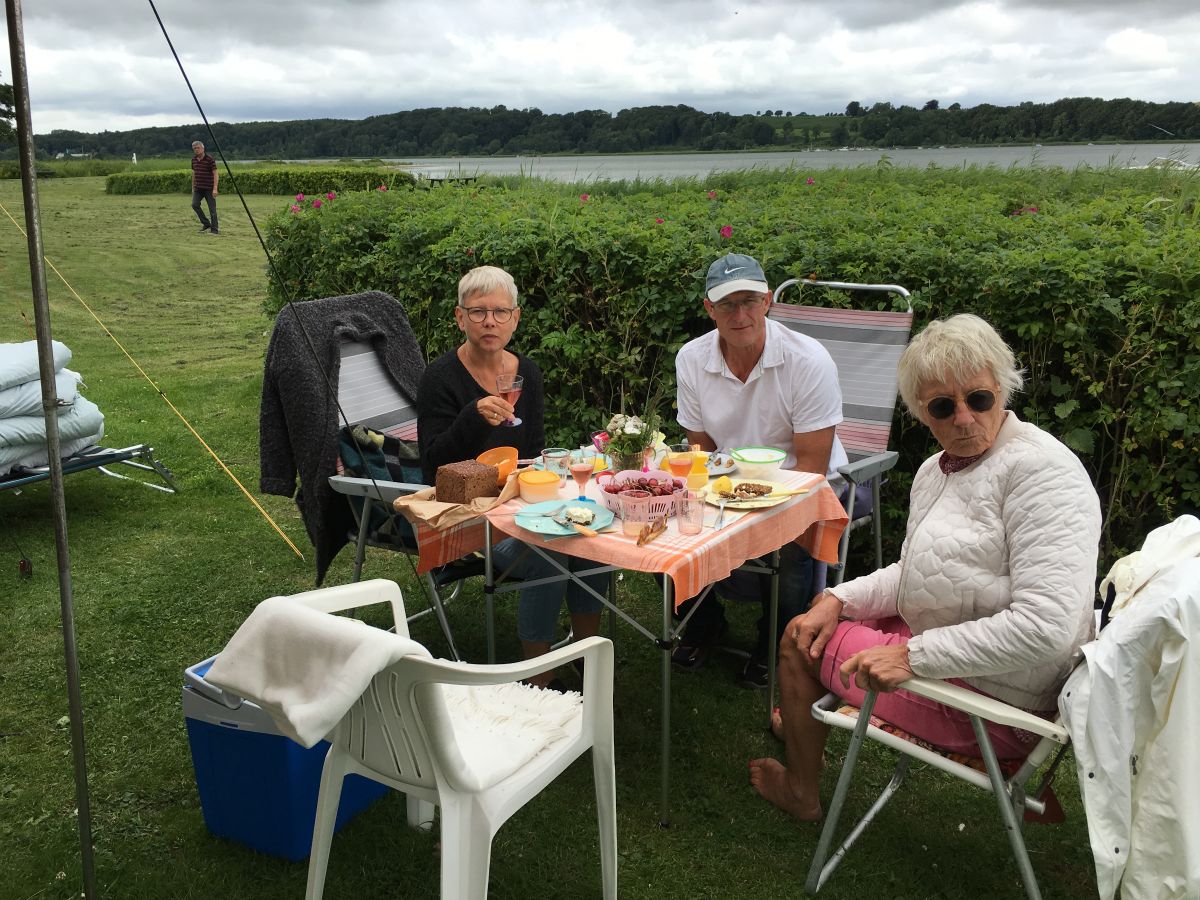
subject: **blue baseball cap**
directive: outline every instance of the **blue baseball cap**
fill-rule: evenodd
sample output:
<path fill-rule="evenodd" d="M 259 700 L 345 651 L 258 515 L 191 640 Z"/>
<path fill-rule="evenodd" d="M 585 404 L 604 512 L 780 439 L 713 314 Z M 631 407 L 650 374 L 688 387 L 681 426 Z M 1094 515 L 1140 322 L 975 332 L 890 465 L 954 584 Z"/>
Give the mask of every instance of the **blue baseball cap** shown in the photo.
<path fill-rule="evenodd" d="M 712 302 L 717 302 L 728 295 L 738 291 L 754 291 L 760 293 L 766 293 L 770 290 L 763 270 L 756 259 L 747 255 L 730 253 L 717 260 L 709 267 L 706 282 L 706 297 Z"/>

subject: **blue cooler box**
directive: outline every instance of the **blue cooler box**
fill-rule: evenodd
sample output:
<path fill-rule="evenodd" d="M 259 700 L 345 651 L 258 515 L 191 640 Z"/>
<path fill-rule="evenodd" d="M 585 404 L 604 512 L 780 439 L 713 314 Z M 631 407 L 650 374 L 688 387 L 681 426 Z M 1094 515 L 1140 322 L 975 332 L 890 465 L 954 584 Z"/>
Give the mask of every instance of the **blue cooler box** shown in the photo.
<path fill-rule="evenodd" d="M 182 703 L 204 820 L 210 832 L 270 855 L 298 861 L 309 857 L 321 771 L 329 744 L 323 740 L 309 750 L 281 734 L 268 714 L 252 702 L 227 693 L 203 679 L 216 656 L 185 669 Z M 335 831 L 389 790 L 388 786 L 351 774 L 344 780 Z"/>

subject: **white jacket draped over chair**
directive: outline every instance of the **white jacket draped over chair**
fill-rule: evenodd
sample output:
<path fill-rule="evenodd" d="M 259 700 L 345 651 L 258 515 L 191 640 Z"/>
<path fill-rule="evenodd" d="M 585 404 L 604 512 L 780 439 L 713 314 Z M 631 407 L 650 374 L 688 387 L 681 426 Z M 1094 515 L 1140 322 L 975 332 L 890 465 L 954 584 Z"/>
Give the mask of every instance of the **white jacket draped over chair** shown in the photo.
<path fill-rule="evenodd" d="M 1112 900 L 1119 886 L 1123 899 L 1200 897 L 1200 769 L 1194 752 L 1200 732 L 1200 557 L 1200 521 L 1187 515 L 1149 534 L 1142 550 L 1116 563 L 1105 582 L 1118 589 L 1112 620 L 1095 641 L 1083 646 L 1085 661 L 1073 672 L 1060 696 L 1060 709 L 1074 746 L 1101 900 Z"/>

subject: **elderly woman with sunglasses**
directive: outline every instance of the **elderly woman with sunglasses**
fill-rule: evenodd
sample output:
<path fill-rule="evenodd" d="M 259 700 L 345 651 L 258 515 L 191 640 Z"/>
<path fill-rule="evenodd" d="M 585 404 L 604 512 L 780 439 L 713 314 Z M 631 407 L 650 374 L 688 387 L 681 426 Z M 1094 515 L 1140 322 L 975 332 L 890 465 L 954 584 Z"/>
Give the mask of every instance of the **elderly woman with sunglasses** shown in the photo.
<path fill-rule="evenodd" d="M 786 627 L 780 645 L 781 708 L 771 727 L 786 746 L 786 766 L 774 759 L 751 760 L 751 782 L 764 798 L 801 820 L 817 820 L 823 815 L 817 787 L 828 728 L 811 717 L 810 706 L 828 690 L 859 706 L 868 688 L 880 692 L 873 712 L 884 720 L 939 747 L 972 756 L 981 755 L 967 716 L 902 690 L 903 681 L 914 675 L 944 679 L 1039 714 L 1053 716 L 1058 691 L 1093 629 L 1093 603 L 1100 524 L 1099 501 L 1083 465 L 1067 447 L 1035 425 L 1022 421 L 1006 405 L 1023 383 L 1011 350 L 987 322 L 971 314 L 933 322 L 911 341 L 899 364 L 900 393 L 907 409 L 929 429 L 943 450 L 923 463 L 912 484 L 906 537 L 898 563 L 826 591 Z M 1028 733 L 993 724 L 988 731 L 999 758 L 1023 758 L 1032 747 Z"/>

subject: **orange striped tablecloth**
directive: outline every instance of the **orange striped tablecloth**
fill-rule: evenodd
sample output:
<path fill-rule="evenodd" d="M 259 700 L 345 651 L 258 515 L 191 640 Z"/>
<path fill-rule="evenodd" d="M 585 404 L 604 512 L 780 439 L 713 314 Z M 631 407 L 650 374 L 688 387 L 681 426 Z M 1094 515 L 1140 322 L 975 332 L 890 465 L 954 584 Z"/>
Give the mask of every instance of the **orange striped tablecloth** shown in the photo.
<path fill-rule="evenodd" d="M 822 475 L 785 471 L 775 479 L 790 488 L 809 487 L 810 491 L 768 508 L 742 512 L 726 511 L 726 525 L 718 532 L 706 527 L 697 535 L 679 535 L 674 518 L 670 519 L 667 532 L 640 548 L 635 538 L 616 531 L 603 532 L 595 538 L 580 536 L 545 539 L 516 525 L 515 516 L 526 504 L 518 498 L 485 513 L 494 530 L 564 554 L 637 571 L 663 573 L 672 578 L 676 605 L 696 595 L 707 585 L 723 579 L 744 562 L 771 552 L 793 539 L 818 559 L 833 563 L 838 561 L 838 542 L 848 520 L 844 508 Z M 594 481 L 588 484 L 587 495 L 598 499 L 599 494 Z M 704 522 L 711 526 L 717 510 L 714 506 Z M 563 500 L 569 500 L 574 491 L 563 490 Z M 483 543 L 481 527 L 478 545 L 472 549 L 478 549 Z"/>
<path fill-rule="evenodd" d="M 417 536 L 419 553 L 417 567 L 418 574 L 424 574 L 438 567 L 454 561 L 483 548 L 485 540 L 485 530 L 483 517 L 479 517 L 443 530 L 434 529 L 422 523 L 413 524 Z M 503 539 L 503 535 L 493 533 L 493 542 Z"/>

